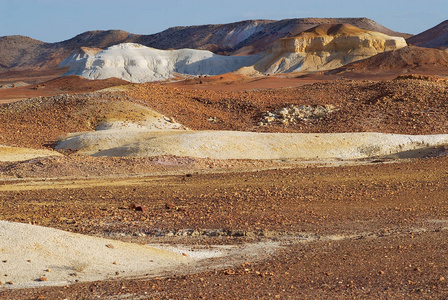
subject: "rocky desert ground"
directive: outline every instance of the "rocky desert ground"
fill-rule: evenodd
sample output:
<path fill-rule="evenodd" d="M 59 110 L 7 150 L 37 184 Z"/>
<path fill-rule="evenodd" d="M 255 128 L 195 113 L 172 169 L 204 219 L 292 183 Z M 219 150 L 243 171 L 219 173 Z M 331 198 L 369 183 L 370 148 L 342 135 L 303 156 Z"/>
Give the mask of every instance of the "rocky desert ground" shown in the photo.
<path fill-rule="evenodd" d="M 91 42 L 80 46 L 81 37 L 58 44 L 61 48 L 27 39 L 6 37 L 0 39 L 14 59 L 13 44 L 30 52 L 0 74 L 0 295 L 0 299 L 445 299 L 448 295 L 448 58 L 444 45 L 426 49 L 442 39 L 444 26 L 413 37 L 392 31 L 367 19 L 305 19 L 298 21 L 257 21 L 213 26 L 169 29 L 173 41 L 178 34 L 207 35 L 209 40 L 190 40 L 189 51 L 149 49 L 152 36 L 129 36 L 122 32 L 90 32 Z M 219 67 L 223 58 L 228 67 L 231 60 L 246 61 L 231 72 L 205 72 Z M 250 30 L 257 34 L 255 27 L 266 35 L 237 40 L 234 33 Z M 32 52 L 45 47 L 55 50 L 48 58 Z M 212 35 L 224 32 L 226 27 L 233 33 L 213 41 Z M 283 33 L 275 41 L 269 30 Z M 188 56 L 193 65 L 179 67 Z M 159 33 L 159 44 L 171 40 Z M 156 56 L 158 63 L 145 64 Z M 41 56 L 41 68 L 34 63 Z M 218 43 L 227 38 L 227 46 Z"/>

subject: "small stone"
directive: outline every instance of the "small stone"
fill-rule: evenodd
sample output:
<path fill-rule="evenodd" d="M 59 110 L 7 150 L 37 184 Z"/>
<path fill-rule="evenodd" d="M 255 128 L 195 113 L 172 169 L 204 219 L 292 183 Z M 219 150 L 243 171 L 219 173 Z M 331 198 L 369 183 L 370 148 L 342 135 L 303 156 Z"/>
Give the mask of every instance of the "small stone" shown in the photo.
<path fill-rule="evenodd" d="M 235 275 L 235 271 L 231 269 L 228 269 L 224 271 L 224 274 L 227 275 Z"/>
<path fill-rule="evenodd" d="M 31 260 L 27 260 L 28 263 L 31 263 Z"/>
<path fill-rule="evenodd" d="M 440 282 L 445 281 L 445 276 L 444 278 L 443 276 L 439 278 L 439 281 L 442 281 Z"/>
<path fill-rule="evenodd" d="M 51 269 L 47 268 L 49 269 L 45 269 L 44 272 L 51 272 Z"/>
<path fill-rule="evenodd" d="M 107 244 L 106 247 L 112 249 L 114 249 L 114 246 L 111 244 Z"/>
<path fill-rule="evenodd" d="M 117 262 L 115 261 L 112 263 L 115 265 L 117 265 Z"/>
<path fill-rule="evenodd" d="M 44 276 L 43 276 L 39 278 L 39 281 L 47 281 L 47 278 Z"/>
<path fill-rule="evenodd" d="M 11 281 L 7 281 L 9 282 L 6 282 L 6 284 L 11 285 L 15 284 Z"/>
<path fill-rule="evenodd" d="M 165 205 L 166 209 L 174 209 L 176 206 L 172 203 L 166 203 Z"/>
<path fill-rule="evenodd" d="M 380 276 L 381 275 L 384 275 L 386 273 L 383 271 L 379 271 Z"/>
<path fill-rule="evenodd" d="M 136 211 L 142 211 L 142 212 L 147 210 L 147 208 L 143 206 L 139 205 L 138 204 L 135 208 Z"/>

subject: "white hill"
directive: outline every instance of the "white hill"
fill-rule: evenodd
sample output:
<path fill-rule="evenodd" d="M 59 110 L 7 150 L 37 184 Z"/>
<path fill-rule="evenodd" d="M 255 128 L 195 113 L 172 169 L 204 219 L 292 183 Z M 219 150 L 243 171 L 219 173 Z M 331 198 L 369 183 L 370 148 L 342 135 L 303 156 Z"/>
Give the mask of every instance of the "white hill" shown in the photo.
<path fill-rule="evenodd" d="M 375 133 L 371 132 L 361 133 L 266 133 L 227 131 L 196 131 L 177 129 L 161 128 L 156 130 L 150 126 L 132 126 L 128 124 L 124 126 L 116 126 L 93 132 L 76 133 L 59 142 L 56 149 L 74 149 L 79 154 L 97 156 L 111 156 L 146 157 L 164 155 L 186 156 L 202 158 L 223 159 L 292 159 L 315 160 L 361 159 L 381 156 L 398 155 L 407 151 L 425 151 L 430 148 L 448 144 L 448 135 L 407 135 Z"/>
<path fill-rule="evenodd" d="M 61 62 L 60 67 L 70 66 L 70 70 L 64 75 L 79 75 L 88 79 L 104 79 L 114 77 L 137 83 L 169 79 L 179 74 L 196 75 L 217 75 L 235 71 L 242 67 L 253 65 L 259 57 L 255 56 L 223 56 L 214 54 L 210 51 L 189 49 L 173 50 L 160 50 L 132 43 L 126 43 L 112 46 L 102 51 L 90 51 L 84 48 L 82 52 L 73 53 L 63 61 Z"/>

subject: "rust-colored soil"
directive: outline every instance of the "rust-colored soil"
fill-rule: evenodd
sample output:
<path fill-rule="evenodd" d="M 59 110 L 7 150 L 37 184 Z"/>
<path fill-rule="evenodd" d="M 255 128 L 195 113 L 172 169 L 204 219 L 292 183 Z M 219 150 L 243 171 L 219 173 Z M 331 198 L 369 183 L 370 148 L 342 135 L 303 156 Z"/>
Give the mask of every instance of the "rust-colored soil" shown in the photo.
<path fill-rule="evenodd" d="M 341 80 L 321 82 L 291 88 L 235 91 L 215 91 L 208 89 L 175 89 L 153 84 L 131 85 L 126 93 L 129 97 L 142 100 L 148 105 L 192 129 L 215 129 L 273 132 L 342 132 L 375 131 L 381 132 L 415 134 L 446 133 L 448 117 L 446 110 L 448 85 L 446 80 L 437 77 L 409 76 L 386 81 L 365 81 Z M 291 105 L 333 105 L 339 110 L 322 120 L 285 125 L 278 122 L 268 126 L 259 126 L 263 113 Z M 209 117 L 216 117 L 216 121 L 210 122 Z M 298 77 L 297 82 L 302 82 Z"/>
<path fill-rule="evenodd" d="M 367 76 L 379 78 L 389 78 L 395 75 L 416 73 L 426 75 L 438 75 L 448 78 L 448 51 L 436 49 L 418 47 L 414 46 L 410 46 L 396 50 L 382 53 L 372 57 L 346 65 L 342 67 L 328 72 L 329 73 L 335 75 L 343 76 L 351 78 L 363 78 Z"/>
<path fill-rule="evenodd" d="M 153 299 L 192 299 L 267 298 L 348 298 L 381 299 L 399 298 L 418 299 L 429 297 L 442 298 L 448 291 L 445 283 L 448 264 L 446 257 L 447 219 L 447 158 L 439 158 L 396 164 L 380 164 L 367 166 L 328 168 L 305 168 L 256 172 L 206 175 L 147 177 L 133 179 L 71 179 L 72 185 L 61 184 L 57 181 L 4 181 L 2 185 L 0 219 L 33 223 L 72 231 L 133 241 L 139 243 L 155 242 L 197 244 L 238 244 L 261 240 L 281 241 L 284 248 L 264 261 L 243 263 L 231 268 L 218 268 L 196 274 L 155 279 L 147 278 L 76 284 L 66 287 L 0 291 L 0 299 L 35 299 L 40 296 L 48 299 L 69 298 L 86 299 L 116 297 L 149 297 Z M 184 229 L 193 229 L 200 233 L 197 237 L 175 234 Z M 134 202 L 144 206 L 149 210 L 141 212 L 128 208 Z M 210 229 L 220 233 L 217 237 Z"/>
<path fill-rule="evenodd" d="M 32 76 L 33 72 L 27 77 L 22 76 L 27 72 L 15 72 L 20 74 L 19 78 L 17 74 L 11 78 L 4 77 L 3 86 L 14 84 L 19 81 L 29 84 L 26 86 L 6 88 L 0 89 L 0 104 L 14 102 L 20 100 L 34 97 L 45 96 L 45 97 L 68 93 L 83 93 L 92 92 L 106 88 L 119 85 L 125 85 L 129 82 L 117 78 L 113 78 L 102 80 L 91 80 L 85 79 L 79 76 L 73 76 L 59 77 L 65 72 L 56 71 L 45 73 L 42 72 L 35 76 Z M 2 77 L 0 77 L 0 85 L 2 85 Z"/>
<path fill-rule="evenodd" d="M 221 91 L 180 88 L 151 83 L 127 85 L 125 92 L 109 92 L 96 94 L 62 95 L 46 98 L 39 98 L 13 103 L 0 107 L 0 118 L 5 121 L 0 124 L 0 143 L 5 145 L 38 148 L 49 147 L 60 137 L 68 133 L 92 130 L 100 122 L 124 109 L 131 114 L 129 106 L 133 103 L 147 106 L 179 122 L 192 129 L 201 130 L 230 130 L 268 132 L 359 132 L 364 131 L 409 134 L 439 134 L 448 132 L 448 82 L 442 77 L 420 76 L 403 76 L 393 80 L 383 81 L 363 81 L 343 80 L 323 82 L 291 88 L 242 91 Z M 280 122 L 274 122 L 267 126 L 260 123 L 265 113 L 292 105 L 333 105 L 337 110 L 330 114 L 326 118 L 299 122 L 295 124 L 284 124 Z M 62 78 L 57 82 L 65 82 Z"/>
<path fill-rule="evenodd" d="M 247 91 L 265 89 L 272 89 L 291 88 L 328 80 L 329 77 L 325 78 L 322 74 L 314 74 L 310 76 L 304 76 L 299 79 L 295 78 L 295 76 L 302 76 L 295 74 L 285 74 L 274 76 L 268 76 L 250 77 L 242 75 L 224 74 L 219 76 L 212 76 L 179 81 L 166 84 L 169 86 L 187 89 L 209 90 L 218 91 Z"/>
<path fill-rule="evenodd" d="M 191 246 L 221 244 L 239 245 L 256 241 L 277 242 L 282 245 L 280 250 L 260 261 L 255 261 L 242 256 L 237 266 L 217 265 L 205 270 L 161 278 L 139 278 L 75 284 L 68 286 L 9 290 L 13 284 L 0 272 L 0 299 L 320 299 L 442 299 L 448 295 L 448 260 L 446 254 L 448 233 L 448 157 L 407 160 L 396 164 L 379 160 L 362 165 L 342 166 L 308 166 L 292 161 L 226 161 L 174 157 L 132 158 L 83 157 L 66 150 L 63 156 L 33 159 L 29 161 L 0 163 L 0 220 L 30 223 L 81 233 L 140 243 L 186 244 Z M 198 79 L 168 84 L 136 84 L 124 86 L 124 91 L 83 94 L 105 82 L 87 82 L 79 78 L 63 78 L 45 82 L 46 88 L 67 94 L 21 101 L 0 106 L 0 145 L 50 149 L 57 138 L 71 132 L 91 130 L 101 121 L 118 116 L 133 121 L 142 119 L 135 105 L 147 106 L 193 129 L 218 129 L 281 132 L 326 132 L 373 131 L 415 134 L 448 133 L 448 83 L 443 77 L 411 75 L 383 81 L 361 80 L 333 80 L 337 75 L 316 74 L 304 76 L 297 74 L 288 78 L 275 77 L 247 78 L 231 75 Z M 287 125 L 275 122 L 267 126 L 259 124 L 263 113 L 291 105 L 334 105 L 338 110 L 324 118 Z M 143 212 L 132 209 L 133 202 L 146 208 Z M 36 94 L 45 95 L 44 89 L 36 89 Z M 111 85 L 122 82 L 110 81 Z"/>

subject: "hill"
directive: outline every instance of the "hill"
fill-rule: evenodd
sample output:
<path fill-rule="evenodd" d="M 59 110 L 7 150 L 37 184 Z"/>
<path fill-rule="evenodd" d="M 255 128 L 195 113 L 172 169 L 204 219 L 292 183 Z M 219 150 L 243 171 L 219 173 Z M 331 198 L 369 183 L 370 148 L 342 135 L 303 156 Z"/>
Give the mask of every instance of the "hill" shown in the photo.
<path fill-rule="evenodd" d="M 23 36 L 16 35 L 18 36 L 8 36 L 0 37 L 0 71 L 6 70 L 19 67 L 26 61 L 32 60 L 33 55 L 36 51 L 41 52 L 37 49 L 46 43 L 27 37 Z"/>
<path fill-rule="evenodd" d="M 412 37 L 408 38 L 408 43 L 414 45 L 422 47 L 435 48 L 448 48 L 448 19 L 432 28 Z"/>
<path fill-rule="evenodd" d="M 448 52 L 436 49 L 425 48 L 413 46 L 410 46 L 379 54 L 369 58 L 346 65 L 331 72 L 332 73 L 338 73 L 344 71 L 350 71 L 354 72 L 369 71 L 379 72 L 384 71 L 395 71 L 397 74 L 413 72 L 423 72 L 428 71 L 433 72 L 442 71 L 446 71 L 448 67 Z"/>
<path fill-rule="evenodd" d="M 68 56 L 59 67 L 70 67 L 70 71 L 65 75 L 77 75 L 91 79 L 104 79 L 114 77 L 133 82 L 144 82 L 165 80 L 180 75 L 217 75 L 237 71 L 242 72 L 241 67 L 254 73 L 273 74 L 297 71 L 307 71 L 326 70 L 334 68 L 387 51 L 407 46 L 405 40 L 400 37 L 392 37 L 381 33 L 364 30 L 349 24 L 321 24 L 296 36 L 280 39 L 272 44 L 268 49 L 258 54 L 250 55 L 235 55 L 231 56 L 217 55 L 209 51 L 192 49 L 168 50 L 160 50 L 133 43 L 122 43 L 103 50 L 84 47 Z"/>
<path fill-rule="evenodd" d="M 137 43 L 159 49 L 179 49 L 186 48 L 208 50 L 218 54 L 253 54 L 262 51 L 269 44 L 281 38 L 297 35 L 301 32 L 321 24 L 347 23 L 365 30 L 376 31 L 395 36 L 409 37 L 411 35 L 395 32 L 367 18 L 307 18 L 305 19 L 292 19 L 276 21 L 268 20 L 252 20 L 226 24 L 179 27 L 174 27 L 153 35 L 139 35 L 119 30 L 97 31 L 89 31 L 78 35 L 68 40 L 55 43 L 46 43 L 29 38 L 17 36 L 0 37 L 0 73 L 10 70 L 39 69 L 49 69 L 57 67 L 61 61 L 74 51 L 82 47 L 104 48 L 121 43 Z"/>
<path fill-rule="evenodd" d="M 229 56 L 217 55 L 209 51 L 203 50 L 188 49 L 172 50 L 161 50 L 147 47 L 139 44 L 129 43 L 125 43 L 109 47 L 96 54 L 97 50 L 89 48 L 84 48 L 84 53 L 75 52 L 66 58 L 60 65 L 61 68 L 67 66 L 71 69 L 64 75 L 79 75 L 85 78 L 92 79 L 104 79 L 115 77 L 135 83 L 164 80 L 178 76 L 178 74 L 195 75 L 217 75 L 234 71 L 244 66 L 252 65 L 258 58 L 257 56 Z"/>
<path fill-rule="evenodd" d="M 400 37 L 393 37 L 377 32 L 364 30 L 349 24 L 324 24 L 305 31 L 296 36 L 284 38 L 279 40 L 273 44 L 268 55 L 265 55 L 261 61 L 256 64 L 256 69 L 265 73 L 276 73 L 300 71 L 307 71 L 326 70 L 336 68 L 355 61 L 370 57 L 379 53 L 396 49 L 407 46 L 405 40 Z"/>

